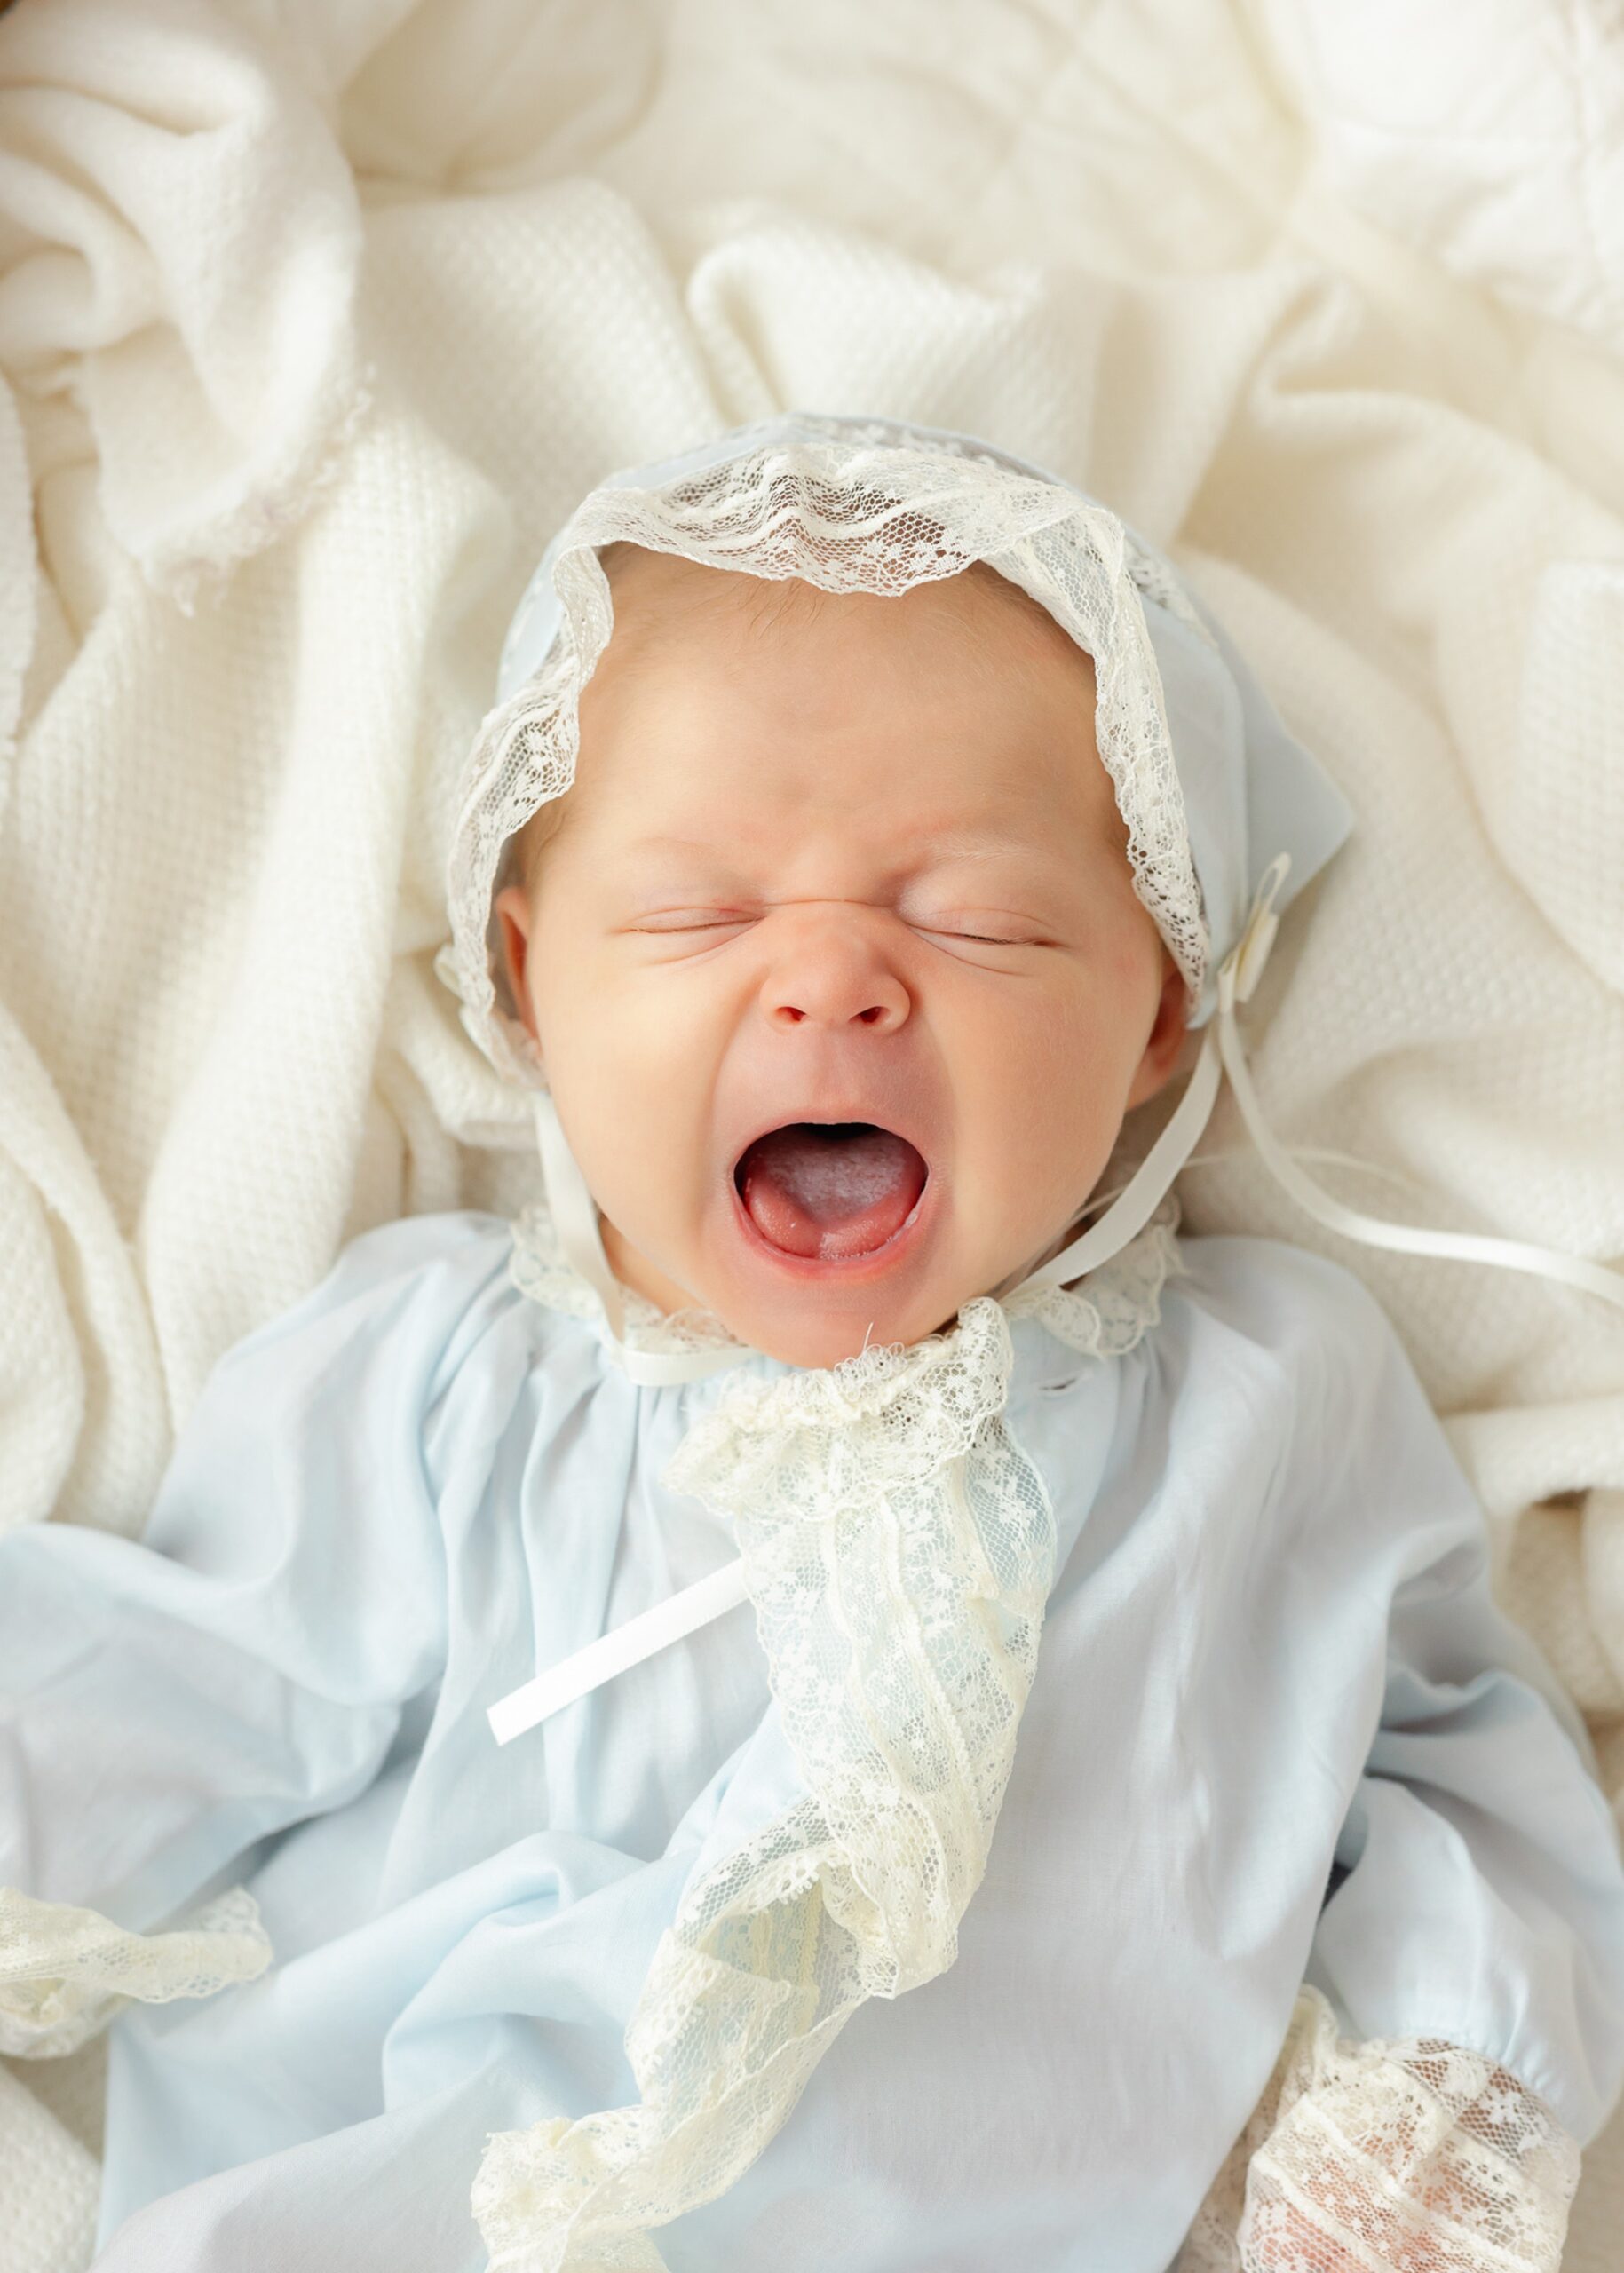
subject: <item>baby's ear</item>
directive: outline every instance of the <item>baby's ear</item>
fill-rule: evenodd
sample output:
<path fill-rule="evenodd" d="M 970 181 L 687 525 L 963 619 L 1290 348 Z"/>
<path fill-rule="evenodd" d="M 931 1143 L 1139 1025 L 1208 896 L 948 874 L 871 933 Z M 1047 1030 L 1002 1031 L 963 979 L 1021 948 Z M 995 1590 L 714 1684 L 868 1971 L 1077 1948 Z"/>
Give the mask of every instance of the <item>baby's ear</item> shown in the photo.
<path fill-rule="evenodd" d="M 498 893 L 492 905 L 500 924 L 504 963 L 513 1005 L 527 1031 L 539 1045 L 535 1010 L 526 982 L 528 941 L 533 913 L 525 887 L 511 883 Z"/>
<path fill-rule="evenodd" d="M 1155 1018 L 1126 1102 L 1129 1110 L 1157 1093 L 1176 1071 L 1185 1038 L 1190 1003 L 1186 984 L 1164 942 L 1162 946 L 1162 982 Z"/>

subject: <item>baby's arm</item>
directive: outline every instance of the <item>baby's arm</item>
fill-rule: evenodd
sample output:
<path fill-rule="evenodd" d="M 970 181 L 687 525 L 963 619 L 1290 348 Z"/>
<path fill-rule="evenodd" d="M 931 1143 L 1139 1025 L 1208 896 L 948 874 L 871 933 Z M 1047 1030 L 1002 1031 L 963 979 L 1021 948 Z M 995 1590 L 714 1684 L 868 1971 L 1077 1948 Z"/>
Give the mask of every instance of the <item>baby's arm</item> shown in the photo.
<path fill-rule="evenodd" d="M 226 1897 L 177 1932 L 160 1933 L 270 1833 L 346 1802 L 374 1779 L 409 1699 L 438 1676 L 444 1615 L 442 1546 L 423 1465 L 422 1423 L 472 1247 L 439 1226 L 398 1224 L 354 1242 L 314 1295 L 228 1353 L 209 1381 L 179 1439 L 141 1545 L 66 1525 L 32 1527 L 0 1540 L 0 2051 L 46 2053 L 67 2049 L 128 1996 L 190 1994 L 260 1969 L 269 1953 L 246 1897 Z"/>
<path fill-rule="evenodd" d="M 1494 1604 L 1482 1512 L 1390 1327 L 1362 1295 L 1372 1350 L 1348 1445 L 1326 1447 L 1326 1501 L 1316 1516 L 1370 1540 L 1359 1582 L 1378 1588 L 1387 1610 L 1387 1669 L 1379 1724 L 1343 1829 L 1292 2031 L 1247 2142 L 1244 2207 L 1234 2245 L 1223 2257 L 1188 2244 L 1180 2273 L 1238 2263 L 1245 2273 L 1557 2273 L 1582 2146 L 1602 2128 L 1624 2084 L 1624 1860 L 1581 1721 L 1530 1638 Z"/>

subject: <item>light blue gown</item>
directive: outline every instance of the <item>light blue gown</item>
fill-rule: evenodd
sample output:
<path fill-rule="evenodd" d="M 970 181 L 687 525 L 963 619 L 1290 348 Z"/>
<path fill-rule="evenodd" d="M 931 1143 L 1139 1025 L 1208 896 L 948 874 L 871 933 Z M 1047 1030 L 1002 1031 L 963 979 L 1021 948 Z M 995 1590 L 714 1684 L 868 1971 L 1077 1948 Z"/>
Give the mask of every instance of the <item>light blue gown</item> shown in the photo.
<path fill-rule="evenodd" d="M 228 1884 L 252 1890 L 277 1954 L 265 1976 L 208 2000 L 130 2009 L 113 2026 L 101 2273 L 477 2273 L 485 2262 L 468 2194 L 488 2133 L 635 2100 L 622 2032 L 697 1855 L 769 1819 L 798 1794 L 747 1604 L 498 1749 L 485 1709 L 544 1667 L 734 1556 L 730 1525 L 657 1480 L 689 1424 L 730 1376 L 639 1388 L 615 1361 L 602 1322 L 544 1306 L 513 1283 L 511 1226 L 464 1211 L 398 1222 L 358 1239 L 314 1295 L 226 1356 L 186 1426 L 143 1544 L 52 1525 L 0 1540 L 0 1881 L 148 1930 Z M 1032 1318 L 1016 1318 L 1008 1423 L 1044 1477 L 1059 1522 L 1059 1570 L 990 1862 L 948 1973 L 901 1998 L 865 2004 L 831 2047 L 786 2126 L 731 2191 L 656 2235 L 673 2273 L 1162 2272 L 1269 2073 L 1305 1976 L 1358 2037 L 1434 2033 L 1501 2061 L 1588 2141 L 1624 2086 L 1624 1865 L 1582 1725 L 1534 1646 L 1492 1603 L 1483 1517 L 1382 1313 L 1338 1267 L 1271 1240 L 1189 1239 L 1153 1330 L 1124 1358 L 1085 1358 Z"/>

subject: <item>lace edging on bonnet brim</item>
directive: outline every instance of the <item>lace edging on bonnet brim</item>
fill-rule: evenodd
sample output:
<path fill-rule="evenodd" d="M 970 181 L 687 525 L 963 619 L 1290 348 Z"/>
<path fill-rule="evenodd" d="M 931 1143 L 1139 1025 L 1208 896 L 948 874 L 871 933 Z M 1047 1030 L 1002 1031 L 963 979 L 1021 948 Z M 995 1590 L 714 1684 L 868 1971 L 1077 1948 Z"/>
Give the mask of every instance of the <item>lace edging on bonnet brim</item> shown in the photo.
<path fill-rule="evenodd" d="M 578 755 L 577 700 L 610 638 L 614 611 L 598 549 L 622 541 L 720 568 L 766 577 L 797 577 L 828 590 L 894 595 L 986 561 L 1037 600 L 1094 661 L 1097 740 L 1127 828 L 1135 888 L 1160 929 L 1194 1000 L 1201 992 L 1210 941 L 1143 599 L 1153 600 L 1210 646 L 1211 635 L 1176 580 L 1105 506 L 994 455 L 902 428 L 799 418 L 785 422 L 790 438 L 757 443 L 739 436 L 740 453 L 654 487 L 606 485 L 590 493 L 549 550 L 550 578 L 558 609 L 557 630 L 536 671 L 484 720 L 471 756 L 448 870 L 452 936 L 435 969 L 459 998 L 465 1028 L 505 1078 L 532 1089 L 543 1081 L 531 1040 L 512 1013 L 490 923 L 507 846 L 536 811 L 572 785 Z"/>

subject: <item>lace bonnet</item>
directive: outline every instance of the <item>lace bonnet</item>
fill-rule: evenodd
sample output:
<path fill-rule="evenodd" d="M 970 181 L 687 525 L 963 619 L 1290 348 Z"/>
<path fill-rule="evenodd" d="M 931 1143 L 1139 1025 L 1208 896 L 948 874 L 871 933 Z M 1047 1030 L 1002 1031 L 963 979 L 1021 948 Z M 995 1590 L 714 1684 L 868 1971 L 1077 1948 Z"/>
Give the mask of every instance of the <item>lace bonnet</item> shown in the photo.
<path fill-rule="evenodd" d="M 1059 478 L 971 438 L 893 421 L 789 415 L 734 431 L 675 458 L 611 474 L 587 495 L 546 550 L 511 623 L 501 660 L 497 701 L 474 743 L 448 869 L 452 937 L 436 968 L 460 999 L 466 1029 L 501 1073 L 527 1088 L 545 1088 L 544 1074 L 510 994 L 492 904 L 513 873 L 516 835 L 539 807 L 571 787 L 578 752 L 576 701 L 611 637 L 614 609 L 598 549 L 618 540 L 762 578 L 799 578 L 828 590 L 895 594 L 985 561 L 1043 606 L 1096 663 L 1097 744 L 1127 828 L 1135 885 L 1187 983 L 1192 1026 L 1205 1024 L 1216 1001 L 1216 969 L 1241 936 L 1253 895 L 1274 856 L 1290 854 L 1291 881 L 1274 896 L 1279 908 L 1331 857 L 1352 826 L 1350 808 L 1319 765 L 1287 733 L 1249 667 L 1167 561 L 1103 504 Z"/>
<path fill-rule="evenodd" d="M 578 757 L 577 698 L 609 641 L 614 616 L 599 549 L 618 540 L 759 578 L 798 578 L 828 590 L 895 595 L 984 561 L 1041 604 L 1094 661 L 1097 744 L 1127 828 L 1133 882 L 1185 981 L 1190 1026 L 1209 1028 L 1185 1095 L 1144 1166 L 1098 1222 L 1004 1280 L 993 1297 L 1074 1279 L 1121 1250 L 1146 1224 L 1200 1137 L 1232 1054 L 1232 1005 L 1256 985 L 1281 907 L 1337 850 L 1351 828 L 1351 810 L 1315 760 L 1289 736 L 1244 660 L 1168 562 L 1107 508 L 1069 482 L 970 437 L 885 420 L 789 414 L 727 433 L 680 456 L 611 474 L 586 496 L 546 550 L 513 620 L 501 661 L 497 702 L 477 735 L 448 860 L 450 938 L 435 967 L 459 999 L 465 1028 L 502 1075 L 531 1093 L 550 1206 L 568 1261 L 596 1288 L 616 1341 L 626 1347 L 624 1295 L 604 1257 L 594 1201 L 553 1108 L 540 1057 L 511 999 L 493 907 L 515 872 L 518 832 L 543 804 L 569 789 Z M 630 1353 L 638 1379 L 681 1378 L 677 1359 L 644 1363 Z"/>

